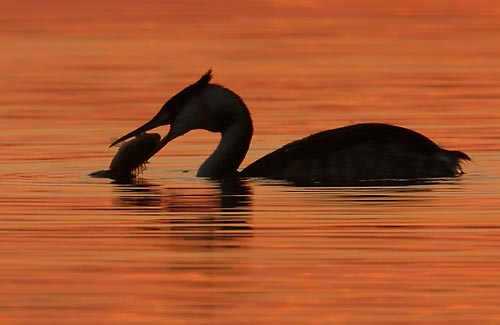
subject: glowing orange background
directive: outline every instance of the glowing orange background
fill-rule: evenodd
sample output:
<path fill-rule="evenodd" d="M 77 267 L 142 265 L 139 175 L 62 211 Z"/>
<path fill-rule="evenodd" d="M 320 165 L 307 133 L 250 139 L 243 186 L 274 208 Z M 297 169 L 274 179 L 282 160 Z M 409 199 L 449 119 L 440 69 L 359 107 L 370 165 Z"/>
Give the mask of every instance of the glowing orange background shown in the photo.
<path fill-rule="evenodd" d="M 394 0 L 306 1 L 44 1 L 4 1 L 0 14 L 0 138 L 2 187 L 0 211 L 1 219 L 0 322 L 26 324 L 35 322 L 53 324 L 55 319 L 70 323 L 168 324 L 241 322 L 268 323 L 283 321 L 362 322 L 480 323 L 499 320 L 498 261 L 500 109 L 500 2 L 495 0 L 411 1 Z M 301 189 L 251 182 L 247 205 L 221 211 L 223 196 L 216 185 L 194 177 L 194 172 L 218 138 L 198 130 L 172 144 L 153 161 L 144 186 L 124 186 L 88 179 L 87 173 L 106 167 L 115 151 L 107 147 L 111 137 L 118 137 L 151 117 L 171 95 L 213 67 L 216 81 L 240 93 L 252 111 L 256 134 L 244 165 L 287 142 L 317 131 L 357 122 L 377 121 L 404 125 L 424 133 L 446 147 L 467 151 L 474 159 L 461 182 L 406 189 Z M 234 231 L 218 227 L 236 224 Z"/>

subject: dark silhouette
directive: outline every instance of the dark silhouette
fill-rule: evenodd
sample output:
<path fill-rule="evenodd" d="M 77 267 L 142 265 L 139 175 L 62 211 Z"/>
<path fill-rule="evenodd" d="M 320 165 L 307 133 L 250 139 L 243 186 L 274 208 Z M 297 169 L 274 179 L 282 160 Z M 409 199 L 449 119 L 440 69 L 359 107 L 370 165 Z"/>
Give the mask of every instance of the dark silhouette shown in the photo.
<path fill-rule="evenodd" d="M 244 102 L 236 93 L 222 86 L 210 83 L 212 74 L 210 69 L 198 81 L 184 89 L 167 101 L 156 115 L 147 123 L 117 140 L 112 145 L 162 125 L 170 125 L 170 131 L 160 142 L 153 155 L 172 140 L 194 129 L 201 129 L 221 133 L 221 141 L 215 150 L 200 167 L 197 175 L 215 178 L 239 175 L 245 177 L 260 177 L 287 180 L 297 183 L 348 184 L 369 180 L 392 180 L 452 177 L 462 174 L 461 162 L 471 159 L 462 151 L 451 151 L 443 149 L 426 137 L 412 130 L 387 124 L 372 123 L 351 125 L 318 133 L 286 145 L 251 164 L 238 173 L 237 169 L 243 160 L 248 150 L 253 132 L 253 126 L 251 116 Z"/>
<path fill-rule="evenodd" d="M 108 170 L 102 170 L 91 173 L 89 176 L 93 177 L 110 178 L 126 183 L 129 182 L 135 178 L 135 172 L 143 170 L 148 159 L 155 153 L 161 137 L 158 133 L 139 133 L 134 139 L 122 144 L 118 151 L 115 155 L 110 164 Z"/>

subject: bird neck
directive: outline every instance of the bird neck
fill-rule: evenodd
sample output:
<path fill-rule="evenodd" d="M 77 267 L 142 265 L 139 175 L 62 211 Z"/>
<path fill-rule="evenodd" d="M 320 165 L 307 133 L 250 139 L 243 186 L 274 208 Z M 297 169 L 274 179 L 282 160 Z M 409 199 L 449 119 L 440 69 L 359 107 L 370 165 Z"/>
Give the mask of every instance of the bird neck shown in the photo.
<path fill-rule="evenodd" d="M 253 133 L 253 125 L 250 115 L 245 114 L 236 120 L 226 129 L 221 134 L 221 139 L 216 149 L 200 167 L 196 176 L 209 177 L 222 177 L 235 175 L 247 152 L 250 144 Z"/>

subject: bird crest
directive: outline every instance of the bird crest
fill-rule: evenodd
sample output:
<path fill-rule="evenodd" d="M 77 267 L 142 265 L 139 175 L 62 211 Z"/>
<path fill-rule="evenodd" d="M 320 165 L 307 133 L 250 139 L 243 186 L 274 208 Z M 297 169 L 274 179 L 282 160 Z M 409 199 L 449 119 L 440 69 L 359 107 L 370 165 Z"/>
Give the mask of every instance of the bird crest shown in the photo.
<path fill-rule="evenodd" d="M 157 115 L 161 115 L 169 111 L 172 116 L 176 115 L 181 108 L 192 98 L 204 89 L 209 84 L 212 79 L 212 71 L 210 68 L 206 73 L 201 76 L 199 80 L 185 88 L 172 97 L 164 104 L 160 110 Z"/>

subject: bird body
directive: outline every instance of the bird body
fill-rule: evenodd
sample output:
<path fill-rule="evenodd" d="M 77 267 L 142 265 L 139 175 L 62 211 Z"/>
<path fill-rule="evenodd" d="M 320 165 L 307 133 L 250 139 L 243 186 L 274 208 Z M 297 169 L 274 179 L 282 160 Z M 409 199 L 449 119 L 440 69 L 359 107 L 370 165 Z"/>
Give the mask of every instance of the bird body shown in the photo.
<path fill-rule="evenodd" d="M 413 179 L 457 176 L 462 174 L 461 162 L 471 160 L 464 152 L 444 150 L 428 138 L 417 132 L 401 127 L 386 124 L 374 123 L 357 124 L 320 132 L 299 140 L 292 142 L 254 162 L 238 173 L 238 169 L 248 150 L 253 132 L 253 126 L 250 113 L 244 102 L 236 93 L 222 86 L 210 83 L 212 76 L 210 70 L 195 83 L 187 87 L 166 102 L 156 116 L 147 123 L 117 140 L 112 145 L 146 131 L 162 125 L 170 125 L 170 131 L 160 142 L 153 155 L 172 140 L 194 129 L 203 129 L 221 134 L 221 139 L 216 149 L 199 168 L 197 176 L 219 178 L 230 176 L 257 177 L 287 180 L 298 182 L 316 182 L 332 184 L 349 183 L 365 180 L 400 179 Z"/>
<path fill-rule="evenodd" d="M 313 182 L 326 183 L 333 182 L 339 184 L 356 182 L 362 180 L 401 179 L 412 179 L 456 176 L 462 173 L 460 165 L 460 160 L 469 160 L 468 156 L 458 151 L 450 151 L 443 149 L 426 137 L 414 131 L 401 127 L 386 124 L 372 123 L 352 125 L 317 133 L 303 139 L 292 142 L 259 159 L 242 170 L 241 176 L 255 176 L 276 179 L 292 180 L 296 182 Z"/>

